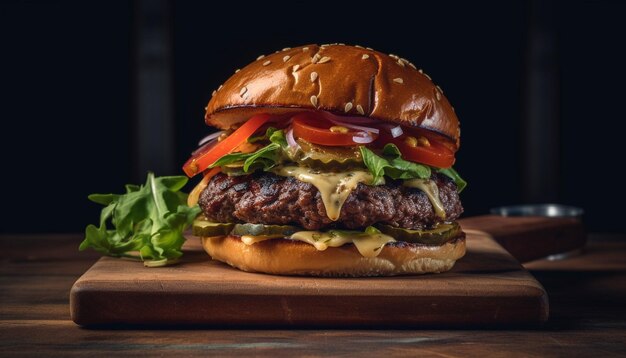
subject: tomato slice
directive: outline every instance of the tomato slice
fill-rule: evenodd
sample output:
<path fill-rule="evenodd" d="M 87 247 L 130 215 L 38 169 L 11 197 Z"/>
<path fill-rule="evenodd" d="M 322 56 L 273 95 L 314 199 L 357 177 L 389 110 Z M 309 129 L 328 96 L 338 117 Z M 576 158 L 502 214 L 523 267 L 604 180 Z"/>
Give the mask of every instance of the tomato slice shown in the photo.
<path fill-rule="evenodd" d="M 349 129 L 346 133 L 332 131 L 329 129 L 335 125 L 327 121 L 312 113 L 305 112 L 294 116 L 292 125 L 293 127 L 293 133 L 295 137 L 301 138 L 311 143 L 320 145 L 333 146 L 350 146 L 359 145 L 359 143 L 354 141 L 352 137 L 362 132 Z M 373 133 L 367 133 L 375 139 L 376 139 L 377 135 Z"/>
<path fill-rule="evenodd" d="M 225 155 L 230 153 L 242 144 L 264 124 L 272 118 L 269 114 L 260 114 L 252 117 L 236 130 L 229 136 L 220 142 L 192 155 L 183 166 L 184 171 L 188 177 L 192 177 L 208 168 L 212 164 L 216 162 L 220 158 Z"/>
<path fill-rule="evenodd" d="M 409 145 L 405 141 L 409 135 L 404 134 L 394 139 L 390 134 L 382 133 L 376 142 L 376 146 L 381 147 L 388 143 L 392 143 L 396 145 L 402 154 L 403 159 L 440 168 L 450 168 L 455 162 L 454 152 L 447 146 L 443 143 L 433 138 L 427 138 L 431 146 L 424 146 L 420 145 L 414 146 Z"/>

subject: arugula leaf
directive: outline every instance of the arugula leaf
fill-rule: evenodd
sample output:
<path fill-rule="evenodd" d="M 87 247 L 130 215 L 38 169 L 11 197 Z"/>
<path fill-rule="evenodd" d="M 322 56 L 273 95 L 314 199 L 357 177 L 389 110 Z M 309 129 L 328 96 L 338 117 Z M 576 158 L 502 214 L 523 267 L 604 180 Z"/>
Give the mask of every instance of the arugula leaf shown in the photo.
<path fill-rule="evenodd" d="M 254 167 L 254 169 L 260 168 L 264 170 L 268 170 L 279 162 L 282 155 L 282 151 L 279 144 L 272 143 L 261 149 L 251 154 L 244 162 L 243 168 L 244 172 L 248 172 L 251 167 Z"/>
<path fill-rule="evenodd" d="M 271 127 L 267 129 L 266 135 L 269 139 L 271 143 L 279 144 L 281 148 L 284 149 L 288 148 L 288 142 L 287 142 L 285 134 L 283 130 L 278 130 L 274 128 Z"/>
<path fill-rule="evenodd" d="M 359 147 L 362 155 L 363 161 L 365 165 L 374 177 L 373 182 L 374 185 L 382 184 L 384 181 L 383 176 L 387 176 L 393 179 L 411 179 L 420 178 L 425 179 L 430 177 L 431 173 L 430 167 L 401 159 L 401 154 L 398 148 L 393 144 L 386 144 L 382 152 L 383 156 L 379 156 L 369 149 L 363 146 Z"/>
<path fill-rule="evenodd" d="M 126 185 L 126 194 L 93 194 L 88 197 L 90 200 L 105 206 L 102 210 L 98 227 L 94 225 L 87 226 L 84 240 L 79 247 L 81 251 L 90 247 L 103 254 L 116 257 L 125 257 L 142 260 L 146 266 L 155 267 L 174 263 L 182 254 L 181 248 L 185 238 L 182 233 L 189 226 L 200 211 L 197 206 L 191 208 L 186 205 L 186 194 L 179 192 L 187 182 L 187 178 L 183 176 L 176 176 L 156 177 L 150 172 L 144 185 Z M 114 229 L 107 228 L 109 221 Z"/>
<path fill-rule="evenodd" d="M 243 163 L 243 171 L 247 173 L 252 170 L 261 169 L 266 171 L 280 163 L 283 157 L 283 152 L 288 148 L 288 144 L 284 132 L 275 128 L 269 127 L 264 137 L 268 139 L 271 143 L 253 153 L 232 153 L 223 156 L 210 166 L 211 168 L 236 163 Z"/>
<path fill-rule="evenodd" d="M 452 179 L 455 183 L 457 187 L 458 193 L 462 192 L 467 185 L 467 182 L 463 179 L 460 176 L 452 167 L 450 168 L 441 168 L 437 170 L 438 172 L 447 176 Z"/>
<path fill-rule="evenodd" d="M 401 159 L 401 153 L 397 147 L 393 144 L 389 143 L 384 147 L 382 152 L 383 156 L 380 156 L 362 145 L 360 148 L 364 163 L 374 177 L 373 184 L 376 185 L 381 184 L 385 175 L 393 179 L 413 179 L 417 178 L 428 179 L 431 175 L 431 167 L 424 165 L 415 163 Z M 459 194 L 468 185 L 453 168 L 432 168 L 434 170 L 451 178 L 455 182 Z"/>

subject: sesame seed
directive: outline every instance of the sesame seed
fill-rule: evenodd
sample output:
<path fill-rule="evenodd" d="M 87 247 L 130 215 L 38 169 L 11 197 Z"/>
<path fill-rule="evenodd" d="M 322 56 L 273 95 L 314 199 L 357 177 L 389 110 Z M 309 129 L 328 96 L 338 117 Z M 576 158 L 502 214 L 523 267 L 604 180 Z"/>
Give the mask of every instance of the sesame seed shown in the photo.
<path fill-rule="evenodd" d="M 393 81 L 400 84 L 403 84 L 403 79 L 401 78 L 394 78 Z"/>
<path fill-rule="evenodd" d="M 400 65 L 401 67 L 405 67 L 404 63 L 400 60 L 397 61 L 398 65 Z"/>
<path fill-rule="evenodd" d="M 283 58 L 283 62 L 287 62 L 291 57 L 287 55 L 288 56 L 284 56 Z"/>
<path fill-rule="evenodd" d="M 264 66 L 266 66 L 270 64 L 271 62 L 272 61 L 268 60 L 264 62 L 263 65 Z"/>
<path fill-rule="evenodd" d="M 261 55 L 257 57 L 257 60 L 259 60 L 265 57 L 265 55 Z"/>
<path fill-rule="evenodd" d="M 365 113 L 363 107 L 361 105 L 357 105 L 356 108 L 358 112 L 362 115 L 366 114 Z"/>
<path fill-rule="evenodd" d="M 323 44 L 319 47 L 327 47 L 331 45 L 332 44 Z"/>
<path fill-rule="evenodd" d="M 240 93 L 239 93 L 242 98 L 244 95 L 247 91 L 247 87 L 244 86 L 240 91 Z"/>
<path fill-rule="evenodd" d="M 344 112 L 348 112 L 353 108 L 353 104 L 350 102 L 346 103 L 346 104 L 344 108 Z"/>
<path fill-rule="evenodd" d="M 436 85 L 436 87 L 439 91 L 440 92 L 442 93 L 440 94 L 444 94 L 444 93 L 440 86 L 438 85 Z"/>
<path fill-rule="evenodd" d="M 345 46 L 345 43 L 336 43 L 336 45 Z"/>
<path fill-rule="evenodd" d="M 363 60 L 367 59 L 368 57 L 369 59 L 369 55 L 367 54 L 363 54 L 362 57 Z"/>
<path fill-rule="evenodd" d="M 313 106 L 317 107 L 318 101 L 318 100 L 317 96 L 313 95 L 310 98 L 310 100 L 313 105 Z"/>
<path fill-rule="evenodd" d="M 394 54 L 389 54 L 389 56 L 397 60 L 399 59 L 399 56 L 398 56 Z"/>
<path fill-rule="evenodd" d="M 216 90 L 213 90 L 212 95 L 212 97 L 216 95 Z"/>
<path fill-rule="evenodd" d="M 363 47 L 359 45 L 354 45 L 355 47 L 363 49 Z"/>
<path fill-rule="evenodd" d="M 438 101 L 441 100 L 441 96 L 439 92 L 440 91 L 435 91 L 436 95 L 436 97 Z"/>
<path fill-rule="evenodd" d="M 303 47 L 302 50 L 304 51 L 306 51 L 310 48 L 308 47 Z"/>
<path fill-rule="evenodd" d="M 373 51 L 374 50 L 370 47 L 366 47 L 367 50 L 369 50 Z"/>
<path fill-rule="evenodd" d="M 428 79 L 432 81 L 432 79 L 428 74 L 424 73 L 423 74 L 424 76 L 428 78 Z"/>
<path fill-rule="evenodd" d="M 330 61 L 330 57 L 325 56 L 321 58 L 318 62 L 320 64 L 322 64 Z"/>
<path fill-rule="evenodd" d="M 316 72 L 311 72 L 310 77 L 311 82 L 315 82 L 316 81 L 318 77 L 318 73 Z"/>
<path fill-rule="evenodd" d="M 417 69 L 415 65 L 413 63 L 409 62 L 409 64 L 408 62 L 409 66 L 413 68 L 413 69 Z"/>
<path fill-rule="evenodd" d="M 237 73 L 241 70 L 239 69 L 237 69 L 236 68 L 235 73 Z"/>
<path fill-rule="evenodd" d="M 312 57 L 311 62 L 313 63 L 317 63 L 318 60 L 319 62 L 320 56 L 319 54 L 316 54 Z"/>
<path fill-rule="evenodd" d="M 220 91 L 223 87 L 223 85 L 220 85 L 217 90 L 218 91 Z"/>
<path fill-rule="evenodd" d="M 295 64 L 297 65 L 293 66 L 293 72 L 295 72 L 299 69 L 300 65 L 299 64 Z"/>
<path fill-rule="evenodd" d="M 423 70 L 421 69 L 419 69 L 418 72 L 422 74 L 423 74 Z"/>
<path fill-rule="evenodd" d="M 208 106 L 205 106 L 204 108 L 205 112 L 208 108 Z"/>
<path fill-rule="evenodd" d="M 283 48 L 282 51 L 286 51 L 292 49 L 289 47 L 285 47 L 287 48 Z"/>

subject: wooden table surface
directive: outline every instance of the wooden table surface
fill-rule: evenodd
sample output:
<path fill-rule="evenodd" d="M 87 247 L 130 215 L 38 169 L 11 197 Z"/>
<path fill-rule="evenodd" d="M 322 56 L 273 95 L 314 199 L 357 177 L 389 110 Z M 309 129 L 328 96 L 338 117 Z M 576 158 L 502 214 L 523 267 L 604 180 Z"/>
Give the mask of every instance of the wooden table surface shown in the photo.
<path fill-rule="evenodd" d="M 2 235 L 0 241 L 0 356 L 145 355 L 151 356 L 173 354 L 192 355 L 307 355 L 363 355 L 386 354 L 454 357 L 459 356 L 597 356 L 626 356 L 626 235 L 591 235 L 585 254 L 560 261 L 536 261 L 526 265 L 547 290 L 550 298 L 550 320 L 541 327 L 476 328 L 463 330 L 428 329 L 420 330 L 362 330 L 326 329 L 304 330 L 224 330 L 217 328 L 191 330 L 170 328 L 152 329 L 115 327 L 93 330 L 80 328 L 70 321 L 68 301 L 69 290 L 75 280 L 96 261 L 97 253 L 76 251 L 82 235 L 38 235 L 20 236 Z"/>

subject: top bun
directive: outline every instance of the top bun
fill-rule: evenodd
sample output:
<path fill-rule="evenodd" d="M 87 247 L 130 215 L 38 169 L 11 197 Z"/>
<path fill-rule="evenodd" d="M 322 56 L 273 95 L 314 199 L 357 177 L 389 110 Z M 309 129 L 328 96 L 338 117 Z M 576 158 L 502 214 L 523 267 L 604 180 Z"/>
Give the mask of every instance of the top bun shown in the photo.
<path fill-rule="evenodd" d="M 207 107 L 205 118 L 207 124 L 223 129 L 227 129 L 247 119 L 261 107 L 264 113 L 276 114 L 304 110 L 324 110 L 344 115 L 365 116 L 376 119 L 431 130 L 451 139 L 458 145 L 460 136 L 459 121 L 452 107 L 439 87 L 434 84 L 428 76 L 408 61 L 393 54 L 388 55 L 367 48 L 335 44 L 331 45 L 310 45 L 294 48 L 287 48 L 270 55 L 262 56 L 233 75 L 215 92 Z"/>

